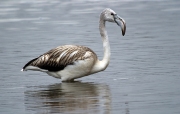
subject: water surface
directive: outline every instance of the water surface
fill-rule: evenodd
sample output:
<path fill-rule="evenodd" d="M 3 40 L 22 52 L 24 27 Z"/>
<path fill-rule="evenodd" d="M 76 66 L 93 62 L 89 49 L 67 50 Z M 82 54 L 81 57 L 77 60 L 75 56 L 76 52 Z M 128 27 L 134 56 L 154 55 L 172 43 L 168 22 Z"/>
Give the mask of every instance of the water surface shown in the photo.
<path fill-rule="evenodd" d="M 0 113 L 5 114 L 60 114 L 83 114 L 87 113 L 92 114 L 180 114 L 180 84 L 180 63 L 179 59 L 180 55 L 180 20 L 180 4 L 179 0 L 160 0 L 156 1 L 140 0 L 137 1 L 133 0 L 115 0 L 110 2 L 87 0 L 89 1 L 77 1 L 73 0 L 69 1 L 33 0 L 0 0 L 0 71 L 1 75 L 0 82 Z M 110 64 L 105 71 L 86 77 L 80 79 L 74 83 L 63 83 L 58 79 L 51 77 L 44 73 L 31 71 L 27 72 L 20 72 L 23 66 L 30 60 L 59 45 L 70 44 L 84 45 L 89 47 L 97 53 L 99 59 L 102 59 L 103 53 L 102 43 L 98 29 L 99 14 L 105 7 L 109 7 L 126 20 L 127 26 L 126 36 L 122 36 L 120 29 L 116 24 L 107 23 L 107 29 L 111 47 L 111 59 Z"/>

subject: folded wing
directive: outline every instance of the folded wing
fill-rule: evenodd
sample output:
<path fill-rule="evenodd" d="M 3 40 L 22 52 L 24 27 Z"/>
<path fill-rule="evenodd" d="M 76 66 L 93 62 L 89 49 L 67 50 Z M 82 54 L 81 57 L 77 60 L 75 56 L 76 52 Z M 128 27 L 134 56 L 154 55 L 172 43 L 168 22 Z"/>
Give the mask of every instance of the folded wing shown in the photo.
<path fill-rule="evenodd" d="M 56 48 L 52 49 L 46 53 L 28 62 L 23 68 L 23 70 L 32 70 L 31 68 L 33 67 L 33 70 L 36 70 L 36 68 L 39 69 L 51 71 L 58 71 L 62 70 L 68 65 L 73 65 L 75 61 L 82 60 L 84 60 L 88 58 L 94 56 L 97 60 L 97 57 L 95 53 L 90 49 L 87 47 L 82 46 L 68 45 L 63 45 L 65 46 L 60 46 Z"/>

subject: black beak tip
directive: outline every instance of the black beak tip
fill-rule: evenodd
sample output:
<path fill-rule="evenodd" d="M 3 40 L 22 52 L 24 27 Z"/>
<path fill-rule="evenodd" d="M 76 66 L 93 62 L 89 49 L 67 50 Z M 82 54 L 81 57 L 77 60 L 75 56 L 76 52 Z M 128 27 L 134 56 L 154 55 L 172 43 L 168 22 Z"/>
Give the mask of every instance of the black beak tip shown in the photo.
<path fill-rule="evenodd" d="M 126 33 L 122 31 L 122 35 L 124 36 L 125 34 Z"/>
<path fill-rule="evenodd" d="M 123 27 L 125 27 L 123 31 L 122 29 L 122 35 L 124 36 L 126 32 L 126 25 Z"/>

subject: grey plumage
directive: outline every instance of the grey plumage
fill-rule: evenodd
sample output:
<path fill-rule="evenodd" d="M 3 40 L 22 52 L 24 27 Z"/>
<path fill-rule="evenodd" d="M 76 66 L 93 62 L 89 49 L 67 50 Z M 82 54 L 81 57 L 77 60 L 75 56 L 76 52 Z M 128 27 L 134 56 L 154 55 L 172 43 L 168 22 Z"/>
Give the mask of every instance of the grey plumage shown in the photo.
<path fill-rule="evenodd" d="M 79 60 L 83 60 L 92 57 L 97 58 L 97 56 L 90 48 L 82 46 L 70 45 L 63 45 L 65 46 L 60 46 L 50 50 L 42 55 L 28 62 L 23 68 L 24 69 L 28 66 L 33 66 L 38 67 L 45 70 L 52 71 L 58 71 L 62 70 L 68 65 L 73 65 L 75 61 Z M 88 52 L 91 53 L 87 56 L 84 55 Z"/>

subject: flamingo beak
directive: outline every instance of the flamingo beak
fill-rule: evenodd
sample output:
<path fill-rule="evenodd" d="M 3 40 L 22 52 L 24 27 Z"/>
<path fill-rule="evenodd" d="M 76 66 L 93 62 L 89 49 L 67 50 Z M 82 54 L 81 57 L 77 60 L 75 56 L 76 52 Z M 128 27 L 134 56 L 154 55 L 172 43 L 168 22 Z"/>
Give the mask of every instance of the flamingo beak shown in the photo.
<path fill-rule="evenodd" d="M 114 16 L 114 20 L 117 24 L 117 25 L 121 27 L 123 37 L 125 35 L 126 29 L 126 25 L 125 20 L 116 14 Z"/>

